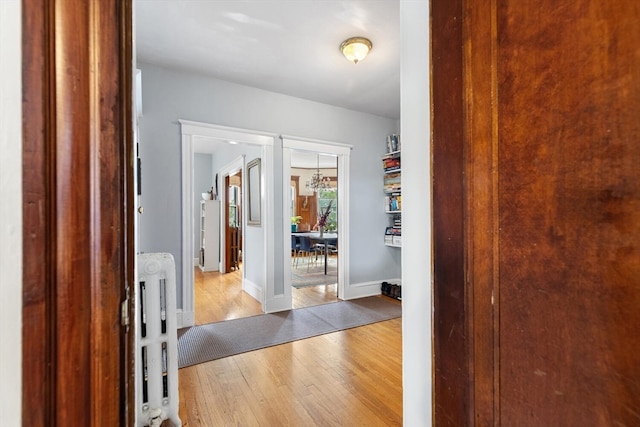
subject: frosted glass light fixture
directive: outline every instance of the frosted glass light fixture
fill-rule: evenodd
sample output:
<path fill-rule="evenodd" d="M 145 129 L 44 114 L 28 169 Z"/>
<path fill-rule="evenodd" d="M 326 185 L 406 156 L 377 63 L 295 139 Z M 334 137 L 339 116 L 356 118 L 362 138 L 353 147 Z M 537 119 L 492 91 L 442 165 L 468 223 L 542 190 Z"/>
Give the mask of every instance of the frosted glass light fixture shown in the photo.
<path fill-rule="evenodd" d="M 340 50 L 347 59 L 355 64 L 356 64 L 365 58 L 368 54 L 372 47 L 371 41 L 366 38 L 362 37 L 353 37 L 342 42 L 340 46 Z"/>

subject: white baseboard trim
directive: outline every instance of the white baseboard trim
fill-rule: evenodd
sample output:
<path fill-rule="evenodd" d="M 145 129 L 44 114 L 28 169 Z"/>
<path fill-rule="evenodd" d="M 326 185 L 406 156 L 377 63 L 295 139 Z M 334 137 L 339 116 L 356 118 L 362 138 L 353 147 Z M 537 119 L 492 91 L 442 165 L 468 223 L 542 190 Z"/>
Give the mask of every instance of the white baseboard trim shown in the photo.
<path fill-rule="evenodd" d="M 292 309 L 289 299 L 285 298 L 284 295 L 280 295 L 273 298 L 267 301 L 266 306 L 269 307 L 267 313 L 272 313 L 279 312 Z"/>
<path fill-rule="evenodd" d="M 345 290 L 345 294 L 340 299 L 347 300 L 361 298 L 370 296 L 381 295 L 381 283 L 384 281 L 396 284 L 401 285 L 401 279 L 385 279 L 379 281 L 363 282 L 354 284 L 350 284 Z"/>
<path fill-rule="evenodd" d="M 244 277 L 242 288 L 246 292 L 255 299 L 262 304 L 263 290 L 260 286 L 245 278 Z"/>
<path fill-rule="evenodd" d="M 196 256 L 194 259 L 193 257 L 193 266 L 195 267 L 199 266 L 199 260 Z"/>
<path fill-rule="evenodd" d="M 177 309 L 176 314 L 176 318 L 177 330 L 185 327 L 195 326 L 195 312 L 186 312 L 181 309 Z"/>

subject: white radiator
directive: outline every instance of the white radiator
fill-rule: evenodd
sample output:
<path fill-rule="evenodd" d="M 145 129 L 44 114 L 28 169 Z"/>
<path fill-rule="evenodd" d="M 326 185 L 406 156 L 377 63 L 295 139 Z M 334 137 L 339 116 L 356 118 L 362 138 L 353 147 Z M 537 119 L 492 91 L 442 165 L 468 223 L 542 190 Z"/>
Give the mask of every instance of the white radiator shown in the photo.
<path fill-rule="evenodd" d="M 176 427 L 182 426 L 178 413 L 178 368 L 176 306 L 176 286 L 175 263 L 172 255 L 167 253 L 151 253 L 137 255 L 138 279 L 135 291 L 136 309 L 135 318 L 136 332 L 135 381 L 136 393 L 136 427 L 151 427 L 160 426 L 163 420 L 170 419 Z"/>

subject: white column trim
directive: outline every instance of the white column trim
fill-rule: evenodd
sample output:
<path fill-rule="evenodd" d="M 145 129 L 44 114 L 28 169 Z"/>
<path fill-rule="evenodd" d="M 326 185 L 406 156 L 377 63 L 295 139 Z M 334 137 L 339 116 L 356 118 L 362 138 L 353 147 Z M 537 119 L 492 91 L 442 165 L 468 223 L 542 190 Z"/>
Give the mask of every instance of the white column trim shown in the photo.
<path fill-rule="evenodd" d="M 181 316 L 177 316 L 177 327 L 180 328 L 195 325 L 194 295 L 194 285 L 193 268 L 190 261 L 193 257 L 193 219 L 191 210 L 193 205 L 193 148 L 192 134 L 185 133 L 183 129 L 182 138 L 182 204 L 181 208 L 182 214 L 182 292 Z"/>

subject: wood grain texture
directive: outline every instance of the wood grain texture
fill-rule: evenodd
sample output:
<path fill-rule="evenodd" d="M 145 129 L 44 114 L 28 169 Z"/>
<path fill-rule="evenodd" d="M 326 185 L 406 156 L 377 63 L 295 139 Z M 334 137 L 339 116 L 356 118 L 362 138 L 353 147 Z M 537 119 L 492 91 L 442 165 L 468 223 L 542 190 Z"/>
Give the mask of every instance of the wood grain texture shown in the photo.
<path fill-rule="evenodd" d="M 46 267 L 54 261 L 50 242 L 53 225 L 51 221 L 51 199 L 44 196 L 49 193 L 52 173 L 50 162 L 50 126 L 52 110 L 49 106 L 51 89 L 49 76 L 52 60 L 47 29 L 51 19 L 51 11 L 41 0 L 24 0 L 22 9 L 30 13 L 22 13 L 22 48 L 23 146 L 23 260 L 23 335 L 22 368 L 24 372 L 22 382 L 22 419 L 25 426 L 45 426 L 45 420 L 50 419 L 53 406 L 51 387 L 52 368 L 49 363 L 52 353 L 52 343 L 47 337 L 52 326 L 48 319 L 52 296 L 51 281 L 52 270 Z"/>
<path fill-rule="evenodd" d="M 242 267 L 231 273 L 221 274 L 217 272 L 203 272 L 198 268 L 194 268 L 195 302 L 195 324 L 197 325 L 252 316 L 262 314 L 261 303 L 242 290 Z M 336 295 L 336 285 L 323 285 L 300 288 L 292 288 L 292 306 L 295 309 L 339 301 Z"/>
<path fill-rule="evenodd" d="M 469 401 L 469 366 L 465 279 L 464 274 L 464 231 L 463 203 L 464 199 L 463 152 L 463 65 L 462 58 L 463 36 L 462 28 L 463 18 L 462 0 L 432 0 L 431 5 L 432 29 L 432 112 L 433 231 L 434 272 L 434 424 L 440 426 L 460 426 L 466 424 Z"/>
<path fill-rule="evenodd" d="M 132 223 L 126 209 L 132 168 L 131 109 L 130 2 L 104 1 L 78 1 L 44 2 L 31 0 L 24 3 L 23 49 L 26 54 L 23 76 L 24 177 L 25 199 L 24 258 L 31 267 L 25 269 L 23 401 L 24 425 L 120 425 L 125 423 L 126 387 L 125 339 L 120 326 L 120 306 L 125 284 L 133 278 Z M 78 405 L 79 400 L 90 404 Z"/>
<path fill-rule="evenodd" d="M 466 123 L 466 131 L 464 136 L 466 201 L 465 206 L 466 283 L 466 306 L 468 327 L 469 369 L 471 383 L 468 425 L 499 425 L 499 400 L 493 397 L 500 392 L 494 373 L 499 370 L 496 352 L 498 340 L 498 318 L 495 314 L 499 307 L 490 303 L 500 293 L 497 264 L 499 257 L 497 233 L 498 229 L 497 176 L 494 172 L 497 167 L 497 115 L 496 98 L 498 94 L 495 69 L 496 61 L 495 51 L 496 47 L 495 2 L 491 0 L 484 0 L 466 4 L 464 22 L 464 91 Z"/>
<path fill-rule="evenodd" d="M 184 426 L 242 425 L 247 426 L 353 425 L 370 426 L 387 426 L 402 425 L 401 357 L 401 319 L 388 321 L 229 357 L 179 370 L 180 416 Z M 242 290 L 242 270 L 230 273 L 203 272 L 194 268 L 196 324 L 227 320 L 261 314 L 260 304 Z M 292 289 L 293 306 L 298 308 L 337 301 L 335 285 Z M 397 304 L 401 302 L 380 296 Z"/>
<path fill-rule="evenodd" d="M 346 425 L 353 426 L 402 426 L 401 349 L 401 319 L 387 321 L 229 357 L 179 370 L 180 415 L 183 425 L 190 427 L 224 425 L 260 426 Z"/>
<path fill-rule="evenodd" d="M 640 336 L 634 329 L 639 324 L 640 222 L 640 120 L 640 58 L 638 54 L 640 7 L 636 2 L 544 1 L 489 0 L 464 3 L 463 83 L 458 82 L 458 34 L 452 4 L 433 1 L 434 203 L 436 390 L 436 425 L 637 425 L 640 421 Z M 459 222 L 463 224 L 465 289 L 454 279 L 460 253 L 449 250 L 458 242 Z M 458 185 L 455 173 L 458 160 L 464 160 L 463 220 L 456 218 Z M 466 385 L 460 376 L 447 377 L 448 369 L 456 367 L 471 380 Z M 467 325 L 467 343 L 453 332 L 459 324 Z M 445 121 L 462 130 L 463 150 L 458 150 L 459 131 L 448 129 Z M 456 107 L 457 97 L 463 87 L 464 110 Z M 469 350 L 467 354 L 453 352 L 456 342 Z M 441 326 L 449 323 L 453 345 Z M 438 172 L 438 162 L 454 175 Z M 457 402 L 448 387 L 457 387 Z"/>
<path fill-rule="evenodd" d="M 637 425 L 640 421 L 640 335 L 633 325 L 640 325 L 640 290 L 638 284 L 640 269 L 640 143 L 640 56 L 637 49 L 640 44 L 640 6 L 635 2 L 598 2 L 582 1 L 498 1 L 498 24 L 500 243 L 500 379 L 501 421 L 505 425 Z"/>

